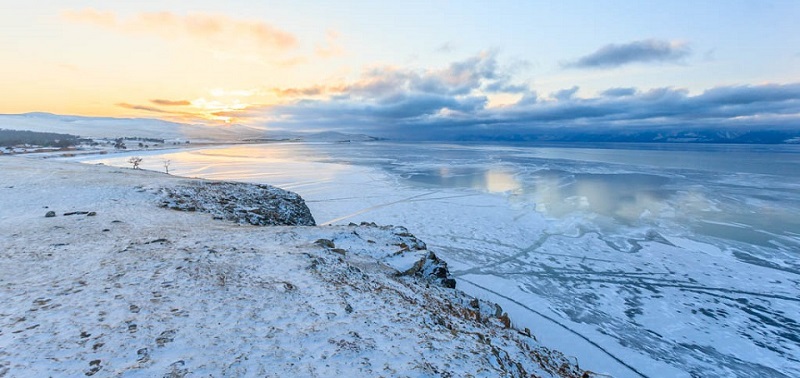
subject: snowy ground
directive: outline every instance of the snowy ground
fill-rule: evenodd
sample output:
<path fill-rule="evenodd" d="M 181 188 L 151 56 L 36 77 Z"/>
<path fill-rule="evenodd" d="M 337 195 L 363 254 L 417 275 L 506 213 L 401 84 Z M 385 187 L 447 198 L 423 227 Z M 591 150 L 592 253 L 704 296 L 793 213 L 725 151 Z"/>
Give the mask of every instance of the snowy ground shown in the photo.
<path fill-rule="evenodd" d="M 61 376 L 412 376 L 581 376 L 574 361 L 544 347 L 524 332 L 506 328 L 511 321 L 492 303 L 477 300 L 417 276 L 397 276 L 429 253 L 423 244 L 401 227 L 381 227 L 368 224 L 318 227 L 259 227 L 218 220 L 208 213 L 175 211 L 159 207 L 164 189 L 188 184 L 186 179 L 153 172 L 4 156 L 0 162 L 0 304 L 0 377 Z"/>
<path fill-rule="evenodd" d="M 800 314 L 800 186 L 798 150 L 721 147 L 720 151 L 634 151 L 609 149 L 543 148 L 375 143 L 359 145 L 271 145 L 208 149 L 147 156 L 143 165 L 157 171 L 160 159 L 172 159 L 174 171 L 180 175 L 270 183 L 302 194 L 320 224 L 345 225 L 350 222 L 374 221 L 386 224 L 404 224 L 448 261 L 461 289 L 501 304 L 516 325 L 530 328 L 539 340 L 579 359 L 583 365 L 621 377 L 698 376 L 721 377 L 790 377 L 800 375 Z M 107 164 L 127 165 L 122 159 L 102 159 Z"/>

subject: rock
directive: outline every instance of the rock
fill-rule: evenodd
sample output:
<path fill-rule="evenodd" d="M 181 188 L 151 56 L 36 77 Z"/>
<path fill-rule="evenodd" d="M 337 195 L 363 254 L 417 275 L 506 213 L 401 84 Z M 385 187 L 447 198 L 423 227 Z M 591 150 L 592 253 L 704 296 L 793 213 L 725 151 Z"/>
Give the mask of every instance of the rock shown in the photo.
<path fill-rule="evenodd" d="M 418 250 L 416 251 L 426 250 L 427 248 L 426 244 L 422 241 L 418 239 L 412 234 L 404 227 L 400 226 L 382 226 L 381 229 L 387 230 L 391 230 L 393 235 L 397 236 L 400 241 L 401 242 L 394 244 L 400 247 L 401 251 L 410 250 Z"/>
<path fill-rule="evenodd" d="M 53 211 L 48 211 L 45 215 L 45 217 L 49 218 L 51 217 L 55 217 L 56 215 L 57 214 Z"/>
<path fill-rule="evenodd" d="M 507 313 L 502 313 L 498 318 L 504 326 L 506 329 L 511 328 L 511 321 Z"/>
<path fill-rule="evenodd" d="M 183 185 L 161 188 L 159 192 L 161 199 L 161 206 L 171 209 L 183 211 L 196 211 L 210 213 L 216 219 L 223 219 L 240 223 L 248 223 L 254 225 L 276 225 L 315 226 L 315 221 L 303 199 L 295 193 L 283 190 L 269 185 L 228 182 L 190 181 Z"/>
<path fill-rule="evenodd" d="M 451 277 L 446 262 L 440 259 L 432 252 L 428 252 L 425 256 L 418 261 L 409 269 L 404 272 L 401 272 L 400 275 L 417 275 L 434 282 L 446 288 L 456 288 L 456 280 Z"/>
<path fill-rule="evenodd" d="M 335 248 L 335 245 L 333 241 L 326 239 L 318 239 L 313 243 L 326 248 L 331 249 Z"/>
<path fill-rule="evenodd" d="M 449 272 L 448 271 L 446 265 L 444 266 L 438 266 L 433 269 L 431 274 L 436 277 L 439 278 L 447 278 Z"/>
<path fill-rule="evenodd" d="M 456 285 L 456 280 L 452 278 L 445 278 L 440 280 L 440 283 L 443 287 L 448 288 L 455 289 Z"/>
<path fill-rule="evenodd" d="M 90 213 L 87 211 L 73 211 L 75 212 L 70 212 L 64 213 L 64 216 L 79 215 L 87 215 Z"/>
<path fill-rule="evenodd" d="M 499 304 L 495 304 L 495 311 L 494 316 L 499 318 L 503 314 L 503 310 L 501 306 Z"/>

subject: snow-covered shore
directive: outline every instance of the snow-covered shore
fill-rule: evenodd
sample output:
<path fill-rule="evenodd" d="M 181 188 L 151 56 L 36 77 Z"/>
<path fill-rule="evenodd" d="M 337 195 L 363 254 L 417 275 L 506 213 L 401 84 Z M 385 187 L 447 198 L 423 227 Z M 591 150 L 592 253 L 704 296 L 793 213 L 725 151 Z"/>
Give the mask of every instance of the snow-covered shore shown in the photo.
<path fill-rule="evenodd" d="M 406 228 L 369 224 L 319 227 L 299 226 L 262 227 L 238 223 L 208 205 L 210 215 L 193 203 L 194 211 L 170 211 L 169 193 L 180 193 L 203 182 L 153 172 L 5 156 L 0 159 L 0 317 L 0 377 L 47 376 L 458 376 L 584 376 L 575 361 L 536 343 L 535 336 L 508 327 L 509 319 L 497 306 L 450 289 L 443 266 Z M 259 213 L 250 205 L 242 205 L 246 213 Z M 230 194 L 230 186 L 216 185 Z M 219 201 L 218 197 L 206 196 L 207 201 Z"/>

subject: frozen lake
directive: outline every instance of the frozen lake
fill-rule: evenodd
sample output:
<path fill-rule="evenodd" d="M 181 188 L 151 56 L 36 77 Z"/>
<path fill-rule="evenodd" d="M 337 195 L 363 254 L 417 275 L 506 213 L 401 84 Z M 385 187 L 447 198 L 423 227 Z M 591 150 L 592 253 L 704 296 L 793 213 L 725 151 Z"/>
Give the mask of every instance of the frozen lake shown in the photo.
<path fill-rule="evenodd" d="M 366 221 L 406 226 L 449 263 L 461 290 L 499 302 L 518 326 L 529 328 L 545 344 L 577 357 L 583 368 L 623 377 L 699 376 L 718 377 L 800 377 L 800 146 L 718 146 L 600 145 L 576 147 L 481 144 L 414 144 L 379 142 L 351 144 L 308 144 L 298 143 L 251 145 L 144 154 L 142 168 L 163 171 L 163 160 L 170 160 L 170 173 L 185 176 L 268 183 L 302 194 L 320 225 Z M 82 161 L 129 167 L 126 154 Z"/>

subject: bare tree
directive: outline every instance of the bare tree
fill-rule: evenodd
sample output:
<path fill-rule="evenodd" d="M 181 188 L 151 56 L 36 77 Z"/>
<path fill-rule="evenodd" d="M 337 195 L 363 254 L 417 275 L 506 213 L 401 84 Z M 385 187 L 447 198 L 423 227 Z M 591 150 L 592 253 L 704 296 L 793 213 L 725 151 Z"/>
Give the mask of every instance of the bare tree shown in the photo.
<path fill-rule="evenodd" d="M 133 169 L 140 169 L 139 167 L 140 163 L 143 161 L 143 158 L 137 156 L 133 156 L 127 161 L 133 165 Z"/>
<path fill-rule="evenodd" d="M 163 165 L 167 174 L 169 174 L 169 167 L 171 163 L 171 160 L 163 160 Z"/>

